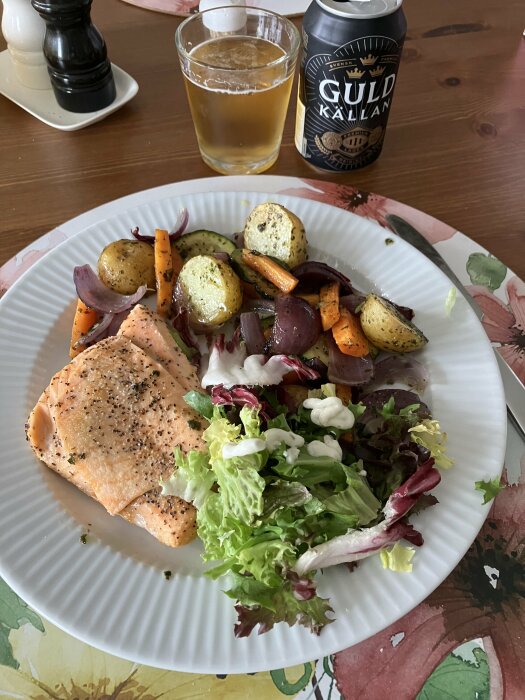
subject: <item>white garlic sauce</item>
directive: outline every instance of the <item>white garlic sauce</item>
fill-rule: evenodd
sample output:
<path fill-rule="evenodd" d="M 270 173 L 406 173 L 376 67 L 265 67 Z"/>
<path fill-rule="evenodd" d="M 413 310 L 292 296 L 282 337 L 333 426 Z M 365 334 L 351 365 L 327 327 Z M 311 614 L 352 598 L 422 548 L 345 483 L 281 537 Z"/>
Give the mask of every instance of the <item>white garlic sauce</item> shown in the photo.
<path fill-rule="evenodd" d="M 344 405 L 339 397 L 329 397 L 325 398 L 308 398 L 302 404 L 304 408 L 311 409 L 310 419 L 315 424 L 324 427 L 334 427 L 344 430 L 348 430 L 353 427 L 355 420 L 353 413 Z"/>
<path fill-rule="evenodd" d="M 258 438 L 247 438 L 237 443 L 228 443 L 223 446 L 222 451 L 222 457 L 225 459 L 230 459 L 236 457 L 243 457 L 260 452 L 266 449 L 267 445 L 265 440 Z"/>
<path fill-rule="evenodd" d="M 315 440 L 307 444 L 306 448 L 309 455 L 316 457 L 321 457 L 326 456 L 338 461 L 342 461 L 342 449 L 338 441 L 330 435 L 325 435 L 322 442 L 319 440 Z"/>

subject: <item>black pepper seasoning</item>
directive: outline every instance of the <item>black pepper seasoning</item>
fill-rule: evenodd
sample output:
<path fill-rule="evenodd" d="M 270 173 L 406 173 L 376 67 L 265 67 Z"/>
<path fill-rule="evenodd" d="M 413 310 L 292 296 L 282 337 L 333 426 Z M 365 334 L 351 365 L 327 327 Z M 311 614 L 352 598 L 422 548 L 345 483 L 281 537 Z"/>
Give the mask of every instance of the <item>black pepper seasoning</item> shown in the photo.
<path fill-rule="evenodd" d="M 92 23 L 90 15 L 92 0 L 31 0 L 32 5 L 46 23 L 46 31 L 43 48 L 54 93 L 59 105 L 68 111 L 82 113 L 100 110 L 111 104 L 117 95 L 112 71 L 103 37 Z"/>

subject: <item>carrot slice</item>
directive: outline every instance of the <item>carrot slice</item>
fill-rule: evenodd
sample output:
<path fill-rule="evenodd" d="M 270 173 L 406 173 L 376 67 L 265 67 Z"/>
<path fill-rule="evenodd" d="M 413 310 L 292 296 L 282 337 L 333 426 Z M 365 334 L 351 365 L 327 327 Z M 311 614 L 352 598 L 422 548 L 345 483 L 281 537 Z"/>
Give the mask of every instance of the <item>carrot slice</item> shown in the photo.
<path fill-rule="evenodd" d="M 352 387 L 348 385 L 342 384 L 336 384 L 336 396 L 341 399 L 342 403 L 346 406 L 352 401 Z"/>
<path fill-rule="evenodd" d="M 271 282 L 281 291 L 285 293 L 289 293 L 293 291 L 298 284 L 299 280 L 273 259 L 254 251 L 243 249 L 242 256 L 242 261 L 249 267 L 257 272 L 266 279 Z"/>
<path fill-rule="evenodd" d="M 84 335 L 98 322 L 100 317 L 98 312 L 85 305 L 80 299 L 78 299 L 73 322 L 70 345 L 70 349 L 69 354 L 72 359 L 82 352 L 83 346 L 76 347 L 77 343 L 83 335 Z"/>
<path fill-rule="evenodd" d="M 157 313 L 163 316 L 167 316 L 171 308 L 174 284 L 174 276 L 172 252 L 169 238 L 169 234 L 167 230 L 159 229 L 155 229 L 154 255 L 155 261 L 155 272 L 157 291 Z"/>
<path fill-rule="evenodd" d="M 294 295 L 304 300 L 311 306 L 314 308 L 318 308 L 320 300 L 319 294 L 313 293 L 303 293 Z"/>
<path fill-rule="evenodd" d="M 339 282 L 335 281 L 321 287 L 320 292 L 320 301 L 319 308 L 321 317 L 322 325 L 324 331 L 329 330 L 340 318 L 339 302 L 340 294 L 340 286 Z"/>
<path fill-rule="evenodd" d="M 357 357 L 362 357 L 370 353 L 368 341 L 361 327 L 360 321 L 358 316 L 352 313 L 345 308 L 340 308 L 340 318 L 332 327 L 332 332 L 335 342 L 342 353 Z"/>

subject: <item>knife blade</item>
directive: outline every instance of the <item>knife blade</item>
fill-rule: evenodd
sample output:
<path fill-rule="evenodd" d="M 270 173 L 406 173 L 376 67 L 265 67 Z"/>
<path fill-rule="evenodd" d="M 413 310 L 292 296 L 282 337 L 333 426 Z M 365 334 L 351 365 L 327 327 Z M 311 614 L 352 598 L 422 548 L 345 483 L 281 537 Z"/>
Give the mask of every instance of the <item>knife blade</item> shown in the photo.
<path fill-rule="evenodd" d="M 482 310 L 434 246 L 428 242 L 420 232 L 403 219 L 395 215 L 386 215 L 386 220 L 392 229 L 397 235 L 422 253 L 442 271 L 449 278 L 472 308 L 481 322 L 484 314 Z M 502 380 L 506 399 L 508 417 L 525 442 L 525 390 L 521 381 L 497 351 L 493 348 Z"/>

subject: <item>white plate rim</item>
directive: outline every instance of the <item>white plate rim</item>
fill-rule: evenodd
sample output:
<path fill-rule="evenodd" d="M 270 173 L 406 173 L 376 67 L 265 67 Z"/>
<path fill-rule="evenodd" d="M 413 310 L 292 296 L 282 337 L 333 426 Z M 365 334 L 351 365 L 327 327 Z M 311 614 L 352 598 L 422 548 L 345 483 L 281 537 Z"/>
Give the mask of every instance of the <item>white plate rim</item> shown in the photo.
<path fill-rule="evenodd" d="M 53 611 L 48 609 L 32 596 L 30 591 L 21 586 L 19 581 L 13 580 L 5 569 L 3 559 L 0 553 L 0 571 L 8 583 L 16 590 L 20 591 L 23 597 L 46 617 L 66 631 L 81 639 L 110 653 L 118 654 L 137 661 L 166 668 L 181 670 L 204 672 L 241 672 L 263 670 L 268 668 L 268 661 L 259 666 L 253 659 L 248 666 L 238 667 L 236 663 L 226 664 L 213 661 L 184 662 L 179 659 L 173 664 L 161 659 L 153 659 L 147 656 L 136 658 L 125 653 L 122 648 L 116 649 L 114 645 L 88 635 L 83 635 L 76 626 L 71 627 L 68 622 L 53 615 Z M 150 203 L 170 195 L 170 185 L 141 192 L 102 206 L 68 222 L 68 226 L 75 225 L 79 227 L 76 235 L 81 235 L 86 226 L 82 226 L 82 222 L 98 220 L 103 219 L 105 210 L 112 212 L 108 217 L 114 215 L 115 210 L 124 207 L 129 210 L 135 201 Z M 46 265 L 46 260 L 62 247 L 65 243 L 51 251 L 26 272 L 6 294 L 0 302 L 0 317 L 4 308 L 17 293 L 21 281 L 32 275 L 37 274 L 40 267 Z M 496 422 L 504 423 L 505 407 L 499 374 L 494 376 L 496 390 L 495 401 L 496 413 L 500 414 Z M 479 341 L 484 345 L 487 352 L 487 359 L 491 352 L 489 343 L 479 323 L 475 317 L 470 315 L 470 310 L 465 309 L 466 318 L 470 318 L 470 322 L 474 323 L 473 328 L 477 328 L 479 335 Z M 479 522 L 470 541 L 466 542 L 462 551 L 458 551 L 457 562 L 465 552 L 481 526 L 488 512 L 488 506 L 479 508 Z M 240 194 L 229 192 L 239 196 L 263 195 L 267 198 L 297 201 L 311 201 L 288 196 L 279 196 L 274 193 L 254 192 L 244 192 Z M 345 216 L 357 218 L 354 214 L 337 209 L 330 205 L 311 202 L 310 206 L 333 209 Z M 314 657 L 310 651 L 307 655 L 286 659 L 286 665 L 291 665 Z M 500 437 L 499 444 L 500 456 L 499 463 L 502 468 L 505 439 L 504 430 Z M 421 264 L 431 265 L 423 256 L 407 246 L 411 255 L 419 256 Z M 339 641 L 334 648 L 322 648 L 322 655 L 342 649 Z M 432 589 L 426 589 L 410 609 L 430 593 Z M 366 223 L 376 229 L 381 229 L 374 221 Z M 389 624 L 395 620 L 387 620 L 383 627 Z M 280 656 L 278 666 L 284 665 Z M 399 240 L 399 245 L 406 246 L 403 242 Z M 356 639 L 354 643 L 362 640 Z M 317 655 L 321 655 L 320 649 Z"/>

